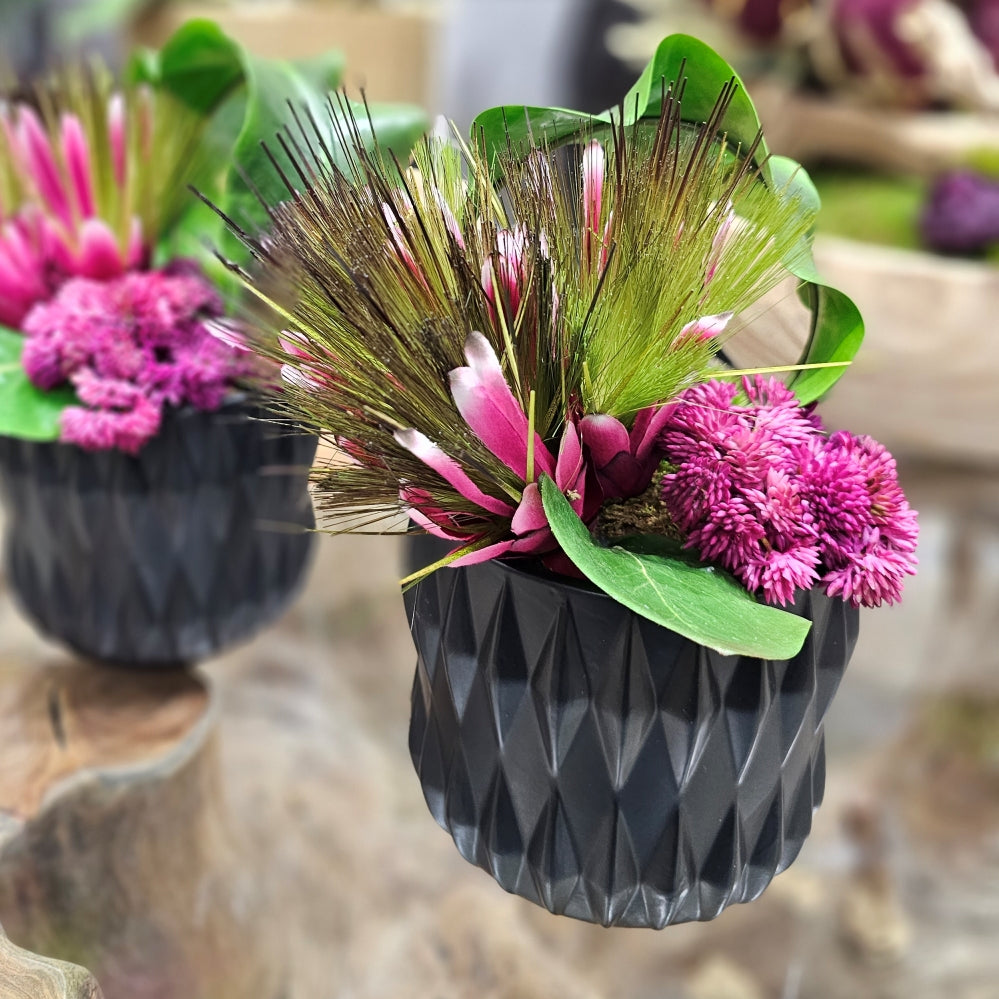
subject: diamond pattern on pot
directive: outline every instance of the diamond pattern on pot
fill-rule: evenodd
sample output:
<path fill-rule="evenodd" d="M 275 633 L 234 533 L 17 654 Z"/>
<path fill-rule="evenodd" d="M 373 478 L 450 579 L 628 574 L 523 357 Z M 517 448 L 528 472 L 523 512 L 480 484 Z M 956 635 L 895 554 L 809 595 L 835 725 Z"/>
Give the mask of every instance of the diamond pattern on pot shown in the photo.
<path fill-rule="evenodd" d="M 134 457 L 115 451 L 88 453 L 73 445 L 0 437 L 0 494 L 7 514 L 6 567 L 16 598 L 41 632 L 90 657 L 123 665 L 152 666 L 193 662 L 253 635 L 282 611 L 302 584 L 312 548 L 314 519 L 306 478 L 316 450 L 316 438 L 289 433 L 258 418 L 264 414 L 237 401 L 212 414 L 188 409 L 166 412 L 160 433 Z"/>
<path fill-rule="evenodd" d="M 858 611 L 818 593 L 801 593 L 794 609 L 814 621 L 803 651 L 790 662 L 773 662 L 716 654 L 642 618 L 593 589 L 491 562 L 464 568 L 439 570 L 406 593 L 405 600 L 418 655 L 409 746 L 429 808 L 466 859 L 492 874 L 501 886 L 555 912 L 607 925 L 654 926 L 715 917 L 728 905 L 753 899 L 796 858 L 824 788 L 823 718 L 857 639 Z"/>

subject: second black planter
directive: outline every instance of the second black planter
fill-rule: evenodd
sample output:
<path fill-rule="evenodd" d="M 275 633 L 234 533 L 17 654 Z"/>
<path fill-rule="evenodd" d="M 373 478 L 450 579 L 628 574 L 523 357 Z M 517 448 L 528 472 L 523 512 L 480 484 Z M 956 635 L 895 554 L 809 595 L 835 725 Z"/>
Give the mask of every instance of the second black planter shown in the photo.
<path fill-rule="evenodd" d="M 491 873 L 501 886 L 558 913 L 608 925 L 663 927 L 671 923 L 715 918 L 729 904 L 752 900 L 794 860 L 810 830 L 813 810 L 822 800 L 825 773 L 823 719 L 856 642 L 859 613 L 842 602 L 814 592 L 801 595 L 794 611 L 812 619 L 813 627 L 801 653 L 789 661 L 772 662 L 715 653 L 636 615 L 598 591 L 494 563 L 438 571 L 407 592 L 405 600 L 418 655 L 410 733 L 411 754 L 430 810 L 466 859 Z"/>
<path fill-rule="evenodd" d="M 0 437 L 0 493 L 6 513 L 5 566 L 18 602 L 42 633 L 89 657 L 122 665 L 159 666 L 194 662 L 253 635 L 284 608 L 302 583 L 313 543 L 314 520 L 307 475 L 316 451 L 316 440 L 264 422 L 256 409 L 236 400 L 213 414 L 189 409 L 166 411 L 160 432 L 134 457 L 115 451 L 90 453 L 72 445 Z"/>

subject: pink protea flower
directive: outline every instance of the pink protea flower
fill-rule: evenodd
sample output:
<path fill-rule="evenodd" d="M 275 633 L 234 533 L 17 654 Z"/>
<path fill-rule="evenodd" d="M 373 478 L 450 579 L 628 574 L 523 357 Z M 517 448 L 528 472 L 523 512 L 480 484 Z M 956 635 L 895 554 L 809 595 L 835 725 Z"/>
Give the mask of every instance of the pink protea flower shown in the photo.
<path fill-rule="evenodd" d="M 107 107 L 106 149 L 94 149 L 95 134 L 88 135 L 79 115 L 66 112 L 45 122 L 27 105 L 0 105 L 0 159 L 7 174 L 6 198 L 0 198 L 0 323 L 17 329 L 33 305 L 50 297 L 71 276 L 106 280 L 148 263 L 149 251 L 138 215 L 124 219 L 117 232 L 101 209 L 109 210 L 111 197 L 122 195 L 128 182 L 127 128 L 125 108 L 121 95 L 113 95 Z M 113 165 L 107 184 L 98 164 L 108 161 Z"/>
<path fill-rule="evenodd" d="M 904 576 L 915 571 L 918 530 L 915 512 L 910 509 L 898 483 L 895 462 L 878 442 L 841 432 L 826 437 L 813 413 L 799 407 L 792 392 L 777 380 L 759 378 L 743 381 L 744 403 L 736 403 L 737 385 L 717 380 L 687 390 L 672 409 L 659 440 L 671 471 L 663 478 L 663 503 L 700 558 L 720 564 L 770 603 L 791 603 L 797 590 L 819 585 L 856 605 L 873 606 L 899 599 Z"/>
<path fill-rule="evenodd" d="M 613 210 L 609 211 L 607 219 L 603 221 L 603 190 L 606 172 L 606 157 L 603 146 L 598 140 L 591 140 L 584 149 L 581 162 L 582 180 L 582 216 L 583 222 L 582 245 L 583 261 L 587 270 L 600 272 L 606 266 L 610 248 Z"/>
<path fill-rule="evenodd" d="M 452 561 L 453 566 L 472 564 L 507 555 L 542 555 L 558 549 L 544 511 L 536 476 L 541 471 L 552 477 L 578 514 L 588 520 L 596 512 L 585 504 L 587 473 L 581 439 L 572 420 L 567 420 L 556 458 L 537 434 L 531 434 L 530 419 L 512 393 L 493 348 L 480 332 L 471 332 L 464 347 L 468 365 L 450 372 L 451 392 L 458 411 L 476 437 L 525 484 L 520 499 L 516 504 L 493 497 L 476 485 L 462 465 L 414 428 L 395 433 L 397 441 L 440 475 L 453 488 L 492 517 L 447 512 L 437 508 L 426 491 L 403 486 L 400 495 L 413 522 L 437 537 L 459 542 L 458 549 L 477 544 L 496 534 L 496 518 L 509 518 L 511 537 L 484 545 Z"/>
<path fill-rule="evenodd" d="M 61 439 L 94 451 L 113 447 L 133 454 L 158 431 L 163 407 L 188 404 L 203 410 L 217 410 L 236 378 L 249 373 L 248 355 L 227 345 L 210 331 L 208 321 L 222 313 L 219 296 L 191 264 L 181 263 L 165 270 L 130 273 L 106 282 L 76 277 L 66 281 L 51 301 L 35 305 L 23 323 L 26 341 L 21 361 L 32 382 L 44 390 L 69 382 L 76 390 L 82 405 L 66 408 L 61 421 Z"/>
<path fill-rule="evenodd" d="M 587 415 L 580 422 L 579 430 L 594 468 L 595 476 L 605 499 L 624 499 L 639 495 L 647 489 L 662 458 L 662 452 L 658 440 L 660 432 L 672 413 L 673 406 L 647 407 L 637 413 L 630 431 L 617 418 L 604 414 Z"/>
<path fill-rule="evenodd" d="M 481 274 L 482 287 L 493 311 L 505 307 L 511 319 L 517 315 L 524 290 L 529 280 L 528 245 L 527 233 L 522 225 L 512 229 L 501 229 L 496 236 L 496 251 L 491 258 L 483 263 Z"/>

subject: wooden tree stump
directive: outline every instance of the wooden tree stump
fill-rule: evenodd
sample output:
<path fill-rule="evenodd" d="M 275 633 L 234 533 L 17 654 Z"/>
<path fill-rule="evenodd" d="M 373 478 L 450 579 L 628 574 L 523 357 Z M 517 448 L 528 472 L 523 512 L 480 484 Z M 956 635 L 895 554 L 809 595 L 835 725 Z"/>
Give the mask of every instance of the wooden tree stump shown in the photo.
<path fill-rule="evenodd" d="M 272 999 L 280 994 L 281 959 L 262 924 L 265 913 L 257 872 L 246 862 L 225 811 L 219 772 L 215 704 L 208 688 L 199 676 L 185 672 L 137 673 L 69 662 L 45 667 L 0 662 L 0 728 L 5 735 L 0 767 L 0 922 L 18 945 L 90 968 L 109 999 Z M 0 997 L 5 984 L 0 971 Z"/>
<path fill-rule="evenodd" d="M 11 943 L 0 927 L 0 995 L 5 999 L 103 999 L 103 994 L 92 974 L 78 966 L 33 954 Z"/>

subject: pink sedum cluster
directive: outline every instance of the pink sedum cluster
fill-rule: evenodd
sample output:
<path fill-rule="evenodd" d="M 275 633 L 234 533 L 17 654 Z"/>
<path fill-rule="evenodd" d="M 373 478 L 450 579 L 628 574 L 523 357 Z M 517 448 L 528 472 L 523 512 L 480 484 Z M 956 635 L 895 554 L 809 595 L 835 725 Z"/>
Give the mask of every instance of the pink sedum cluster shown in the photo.
<path fill-rule="evenodd" d="M 882 445 L 870 438 L 838 432 L 827 437 L 815 415 L 799 406 L 793 393 L 777 380 L 760 378 L 743 380 L 744 405 L 736 402 L 737 385 L 716 380 L 688 389 L 673 408 L 659 441 L 672 470 L 663 480 L 662 499 L 670 515 L 700 558 L 728 568 L 750 591 L 759 591 L 768 603 L 785 605 L 793 600 L 796 590 L 818 586 L 856 606 L 875 606 L 900 600 L 904 577 L 916 570 L 917 520 L 898 484 L 895 461 Z"/>
<path fill-rule="evenodd" d="M 134 454 L 159 431 L 163 407 L 188 404 L 205 411 L 219 408 L 235 379 L 247 373 L 247 356 L 211 333 L 211 320 L 222 315 L 222 304 L 215 290 L 201 275 L 196 265 L 180 261 L 162 270 L 132 272 L 105 282 L 78 277 L 66 281 L 51 300 L 35 305 L 22 323 L 26 339 L 22 360 L 28 376 L 35 385 L 45 391 L 67 383 L 74 387 L 82 405 L 63 410 L 60 438 L 89 450 L 117 449 Z"/>

